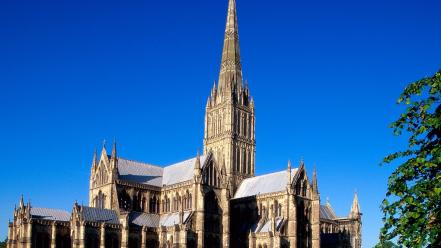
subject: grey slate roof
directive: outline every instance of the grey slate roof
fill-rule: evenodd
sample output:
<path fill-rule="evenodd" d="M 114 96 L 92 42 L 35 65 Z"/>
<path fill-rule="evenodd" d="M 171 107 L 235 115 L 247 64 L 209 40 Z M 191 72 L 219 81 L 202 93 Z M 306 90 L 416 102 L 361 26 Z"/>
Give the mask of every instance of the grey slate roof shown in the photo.
<path fill-rule="evenodd" d="M 288 180 L 287 182 L 287 171 L 282 171 L 278 172 L 272 173 L 250 178 L 243 180 L 235 194 L 234 199 L 252 196 L 256 195 L 261 194 L 271 193 L 285 191 Z M 291 179 L 294 177 L 297 171 L 297 168 L 291 170 Z"/>
<path fill-rule="evenodd" d="M 190 180 L 193 178 L 194 167 L 196 160 L 196 158 L 192 158 L 169 166 L 164 167 L 164 171 L 162 183 L 164 185 L 170 185 Z M 206 156 L 200 156 L 200 163 L 202 167 L 205 161 L 206 157 Z"/>
<path fill-rule="evenodd" d="M 31 216 L 35 219 L 39 219 L 57 221 L 69 221 L 71 216 L 72 215 L 68 212 L 63 210 L 44 208 L 39 208 L 31 207 L 30 212 Z"/>
<path fill-rule="evenodd" d="M 122 180 L 138 183 L 161 187 L 164 185 L 170 185 L 190 180 L 193 178 L 194 166 L 196 159 L 197 158 L 193 158 L 164 167 L 157 166 L 140 162 L 119 158 L 118 161 L 118 169 L 120 176 L 118 177 Z M 201 165 L 205 163 L 206 156 L 200 156 Z"/>
<path fill-rule="evenodd" d="M 160 216 L 157 214 L 151 214 L 136 212 L 132 212 L 129 216 L 129 222 L 136 225 L 140 226 L 155 227 L 163 226 L 167 227 L 172 226 L 176 224 L 179 224 L 179 214 L 178 212 L 167 214 Z M 183 222 L 185 223 L 188 219 L 191 213 L 191 211 L 184 211 Z"/>
<path fill-rule="evenodd" d="M 93 208 L 91 207 L 81 206 L 82 214 L 82 216 L 85 221 L 96 222 L 103 222 L 111 224 L 120 224 L 119 221 L 117 213 L 113 210 L 107 209 Z"/>
<path fill-rule="evenodd" d="M 118 163 L 119 178 L 123 180 L 133 182 L 161 187 L 162 186 L 162 182 L 163 168 L 156 166 L 148 164 L 125 159 L 119 158 Z"/>
<path fill-rule="evenodd" d="M 131 212 L 129 216 L 129 222 L 136 225 L 141 226 L 154 227 L 158 227 L 159 225 L 159 220 L 160 218 L 158 214 L 151 214 L 136 212 Z"/>
<path fill-rule="evenodd" d="M 325 204 L 327 205 L 321 205 L 320 208 L 320 218 L 322 219 L 333 220 L 337 219 L 337 217 L 335 213 L 330 204 Z"/>

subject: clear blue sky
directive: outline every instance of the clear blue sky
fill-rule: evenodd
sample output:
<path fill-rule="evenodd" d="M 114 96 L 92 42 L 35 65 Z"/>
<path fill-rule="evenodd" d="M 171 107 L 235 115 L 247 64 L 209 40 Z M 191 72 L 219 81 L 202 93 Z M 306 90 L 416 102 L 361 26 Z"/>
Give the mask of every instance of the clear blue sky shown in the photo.
<path fill-rule="evenodd" d="M 194 156 L 198 148 L 202 147 L 204 108 L 213 80 L 217 79 L 224 31 L 227 0 L 109 1 L 76 0 L 72 1 L 47 0 L 39 1 L 3 0 L 0 4 L 0 180 L 0 238 L 6 236 L 8 220 L 21 194 L 31 199 L 33 205 L 71 210 L 74 200 L 87 204 L 89 172 L 93 149 L 100 150 L 102 140 L 117 138 L 121 157 L 165 165 Z M 303 157 L 310 172 L 316 162 L 322 202 L 328 196 L 338 215 L 346 215 L 349 211 L 354 191 L 358 190 L 363 216 L 363 241 L 366 248 L 376 243 L 381 222 L 380 204 L 385 192 L 388 175 L 392 169 L 378 167 L 383 156 L 405 146 L 405 139 L 394 137 L 388 126 L 401 111 L 395 104 L 398 95 L 407 83 L 432 74 L 441 67 L 441 1 L 385 1 L 381 0 L 347 1 L 237 0 L 244 78 L 248 79 L 256 104 L 257 174 L 286 169 L 287 159 L 297 162 Z"/>

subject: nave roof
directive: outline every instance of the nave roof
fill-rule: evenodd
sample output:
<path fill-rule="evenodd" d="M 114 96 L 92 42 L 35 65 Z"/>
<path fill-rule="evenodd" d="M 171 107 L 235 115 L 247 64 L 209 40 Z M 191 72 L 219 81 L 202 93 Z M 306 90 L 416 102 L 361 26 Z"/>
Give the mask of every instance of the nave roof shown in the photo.
<path fill-rule="evenodd" d="M 118 158 L 118 164 L 119 178 L 123 180 L 132 182 L 160 187 L 166 185 L 170 185 L 179 183 L 187 181 L 193 179 L 194 165 L 197 157 L 193 158 L 163 167 L 135 161 L 122 158 Z M 200 156 L 200 161 L 202 165 L 203 165 L 207 156 Z"/>
<path fill-rule="evenodd" d="M 71 214 L 68 212 L 64 210 L 45 208 L 30 207 L 30 214 L 33 219 L 49 220 L 54 221 L 62 221 L 66 222 L 70 220 Z"/>

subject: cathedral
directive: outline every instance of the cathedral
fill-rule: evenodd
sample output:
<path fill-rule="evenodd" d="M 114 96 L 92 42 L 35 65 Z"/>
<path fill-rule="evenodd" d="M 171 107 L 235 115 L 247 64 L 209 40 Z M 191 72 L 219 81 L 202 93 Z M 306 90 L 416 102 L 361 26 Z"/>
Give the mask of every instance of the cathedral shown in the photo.
<path fill-rule="evenodd" d="M 109 153 L 104 145 L 100 154 L 95 153 L 91 164 L 89 194 L 89 201 L 87 206 L 74 203 L 71 211 L 37 207 L 24 202 L 23 196 L 14 211 L 12 220 L 9 224 L 7 248 L 121 248 L 192 247 L 275 248 L 281 247 L 304 248 L 336 247 L 361 248 L 361 213 L 356 193 L 347 217 L 337 216 L 329 202 L 321 205 L 316 169 L 310 177 L 302 160 L 297 166 L 288 161 L 286 170 L 255 176 L 255 106 L 248 84 L 243 82 L 239 45 L 236 0 L 229 0 L 224 41 L 219 77 L 209 94 L 205 109 L 204 150 L 192 158 L 166 166 L 159 166 L 119 157 L 115 141 Z"/>

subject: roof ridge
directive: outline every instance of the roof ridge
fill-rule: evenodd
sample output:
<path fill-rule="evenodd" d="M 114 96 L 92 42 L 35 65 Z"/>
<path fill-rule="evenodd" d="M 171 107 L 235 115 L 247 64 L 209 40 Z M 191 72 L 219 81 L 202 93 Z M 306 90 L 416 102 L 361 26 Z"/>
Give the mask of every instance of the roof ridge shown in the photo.
<path fill-rule="evenodd" d="M 196 159 L 196 157 L 190 157 L 192 158 L 185 159 L 178 162 L 173 163 L 169 165 L 163 167 L 163 168 L 172 166 L 181 164 L 185 162 L 187 162 L 191 160 Z M 202 157 L 206 155 L 200 155 Z"/>
<path fill-rule="evenodd" d="M 122 157 L 118 157 L 118 159 L 122 159 L 128 161 L 142 164 L 152 166 L 154 167 L 165 168 L 159 165 L 156 165 L 149 163 L 138 160 L 135 160 Z"/>
<path fill-rule="evenodd" d="M 36 206 L 38 207 L 31 206 L 31 209 L 43 209 L 50 210 L 63 211 L 68 213 L 70 212 L 64 209 L 52 208 L 43 207 L 40 207 Z"/>
<path fill-rule="evenodd" d="M 271 175 L 279 173 L 286 173 L 286 170 L 282 170 L 280 171 L 271 172 L 269 173 L 260 175 L 248 178 L 246 179 L 250 179 L 257 178 L 269 175 Z M 296 170 L 299 168 L 294 168 L 290 170 L 294 171 L 292 170 Z"/>

